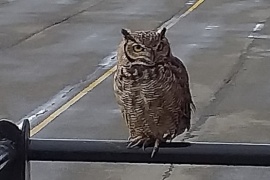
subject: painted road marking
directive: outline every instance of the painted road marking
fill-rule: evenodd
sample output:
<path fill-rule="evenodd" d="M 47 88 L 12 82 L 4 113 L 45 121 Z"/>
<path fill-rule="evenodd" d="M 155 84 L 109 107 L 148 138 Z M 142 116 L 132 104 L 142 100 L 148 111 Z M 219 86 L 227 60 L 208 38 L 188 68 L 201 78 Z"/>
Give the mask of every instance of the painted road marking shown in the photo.
<path fill-rule="evenodd" d="M 195 4 L 194 4 L 182 14 L 178 15 L 180 14 L 174 16 L 169 20 L 164 23 L 163 25 L 158 28 L 158 29 L 162 29 L 163 27 L 167 27 L 165 28 L 169 29 L 173 26 L 181 19 L 189 14 L 193 11 L 206 0 L 198 0 L 198 2 L 197 0 Z"/>
<path fill-rule="evenodd" d="M 30 133 L 30 137 L 34 135 L 46 126 L 57 117 L 66 110 L 72 105 L 76 103 L 78 101 L 90 91 L 93 89 L 108 77 L 116 70 L 116 64 L 114 67 L 110 69 L 106 72 L 100 77 L 84 89 L 78 93 L 78 94 L 68 101 L 58 109 L 50 115 L 39 124 L 32 129 Z"/>
<path fill-rule="evenodd" d="M 102 82 L 116 71 L 116 66 L 115 64 L 112 68 L 107 71 L 101 76 L 93 82 L 91 83 L 85 88 L 72 98 L 51 114 L 40 123 L 31 130 L 30 135 L 31 136 L 35 135 L 37 133 L 45 127 L 56 118 L 65 111 L 71 106 L 81 99 L 83 97 L 89 92 L 97 86 Z M 165 27 L 168 29 L 175 25 L 179 20 L 186 16 L 193 11 L 206 0 L 198 0 L 188 9 L 182 14 L 180 16 L 179 14 L 167 21 L 161 26 L 158 29 Z"/>

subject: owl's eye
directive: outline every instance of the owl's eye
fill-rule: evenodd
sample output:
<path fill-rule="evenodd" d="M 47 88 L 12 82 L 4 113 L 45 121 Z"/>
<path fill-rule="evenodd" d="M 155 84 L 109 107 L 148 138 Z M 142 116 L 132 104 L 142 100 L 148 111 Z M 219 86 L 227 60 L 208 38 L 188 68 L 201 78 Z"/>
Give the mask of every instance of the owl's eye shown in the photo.
<path fill-rule="evenodd" d="M 133 49 L 135 52 L 140 52 L 144 50 L 145 49 L 141 46 L 139 45 L 135 45 L 134 44 Z"/>
<path fill-rule="evenodd" d="M 157 48 L 158 51 L 162 51 L 164 47 L 164 43 L 162 42 L 160 42 Z"/>

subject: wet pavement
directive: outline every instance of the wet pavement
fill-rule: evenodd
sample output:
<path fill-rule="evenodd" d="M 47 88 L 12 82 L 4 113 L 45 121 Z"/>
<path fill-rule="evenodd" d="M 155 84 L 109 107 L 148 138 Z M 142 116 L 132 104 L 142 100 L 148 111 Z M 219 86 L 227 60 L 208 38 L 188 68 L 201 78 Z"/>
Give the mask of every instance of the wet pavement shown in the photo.
<path fill-rule="evenodd" d="M 269 143 L 270 87 L 270 69 L 270 3 L 266 0 L 224 0 L 220 1 L 206 0 L 202 5 L 181 20 L 168 30 L 168 37 L 172 45 L 173 53 L 182 59 L 187 66 L 190 75 L 192 94 L 198 109 L 193 116 L 191 132 L 176 139 L 184 139 L 188 141 L 208 141 Z M 170 6 L 161 0 L 135 1 L 119 1 L 115 0 L 101 2 L 89 9 L 54 27 L 49 28 L 26 41 L 4 52 L 5 56 L 0 57 L 28 57 L 24 65 L 32 64 L 32 71 L 28 72 L 17 64 L 19 59 L 10 62 L 18 68 L 18 72 L 13 72 L 14 82 L 8 82 L 3 73 L 4 77 L 0 74 L 7 84 L 3 87 L 16 86 L 13 91 L 18 93 L 22 83 L 29 82 L 24 91 L 15 96 L 9 91 L 11 99 L 4 93 L 8 103 L 12 103 L 12 98 L 19 99 L 27 94 L 32 101 L 26 98 L 28 103 L 26 107 L 18 110 L 14 107 L 5 106 L 8 114 L 19 118 L 43 103 L 68 84 L 74 84 L 93 72 L 101 59 L 114 50 L 121 35 L 118 29 L 123 26 L 135 29 L 144 29 L 156 27 L 176 13 L 185 5 L 183 1 L 171 1 Z M 88 179 L 129 180 L 143 179 L 148 180 L 177 180 L 226 180 L 251 180 L 255 179 L 268 180 L 270 175 L 270 168 L 240 167 L 210 166 L 167 165 L 142 165 L 94 163 L 32 162 L 32 180 L 43 180 L 52 179 L 56 180 L 71 179 L 84 180 Z M 112 90 L 112 77 L 110 76 L 76 103 L 69 108 L 33 137 L 46 138 L 76 138 L 99 139 L 127 139 L 127 130 L 121 118 Z M 29 93 L 29 84 L 33 85 L 33 93 Z M 14 76 L 20 72 L 29 76 Z M 42 73 L 33 77 L 34 71 Z M 22 100 L 17 106 L 22 105 Z"/>

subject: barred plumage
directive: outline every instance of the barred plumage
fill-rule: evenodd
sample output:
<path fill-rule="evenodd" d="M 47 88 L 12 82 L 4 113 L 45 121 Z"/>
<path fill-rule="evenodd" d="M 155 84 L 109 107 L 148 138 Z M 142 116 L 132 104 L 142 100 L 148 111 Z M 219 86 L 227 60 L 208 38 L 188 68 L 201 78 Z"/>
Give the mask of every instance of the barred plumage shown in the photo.
<path fill-rule="evenodd" d="M 122 29 L 123 39 L 118 48 L 117 55 L 117 69 L 114 78 L 114 92 L 124 120 L 125 120 L 129 130 L 129 147 L 134 147 L 140 144 L 144 148 L 150 144 L 155 143 L 151 157 L 153 157 L 158 148 L 160 142 L 164 142 L 167 140 L 171 140 L 186 130 L 190 130 L 191 106 L 195 107 L 193 103 L 189 87 L 189 79 L 187 71 L 183 63 L 176 57 L 172 55 L 169 42 L 165 35 L 166 29 L 164 28 L 160 31 L 156 30 L 148 31 L 139 31 L 131 32 L 130 30 Z"/>

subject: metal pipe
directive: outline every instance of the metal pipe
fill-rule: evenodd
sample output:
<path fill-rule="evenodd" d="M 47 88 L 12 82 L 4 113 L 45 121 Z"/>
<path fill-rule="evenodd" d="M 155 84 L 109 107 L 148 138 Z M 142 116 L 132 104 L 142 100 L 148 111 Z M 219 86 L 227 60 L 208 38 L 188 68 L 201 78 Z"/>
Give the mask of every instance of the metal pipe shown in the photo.
<path fill-rule="evenodd" d="M 253 144 L 219 143 L 201 143 L 177 142 L 162 144 L 159 151 L 154 158 L 150 158 L 152 147 L 147 148 L 144 152 L 142 149 L 127 149 L 126 146 L 127 145 L 126 141 L 102 141 L 80 140 L 64 140 L 30 139 L 29 149 L 28 154 L 29 160 L 46 161 L 74 161 L 97 162 L 111 162 L 134 163 L 161 163 L 188 164 L 221 165 L 246 166 L 270 166 L 270 145 L 266 144 Z"/>
<path fill-rule="evenodd" d="M 10 161 L 14 160 L 15 156 L 15 149 L 11 143 L 11 141 L 6 140 L 4 141 L 0 141 L 0 172 Z"/>

